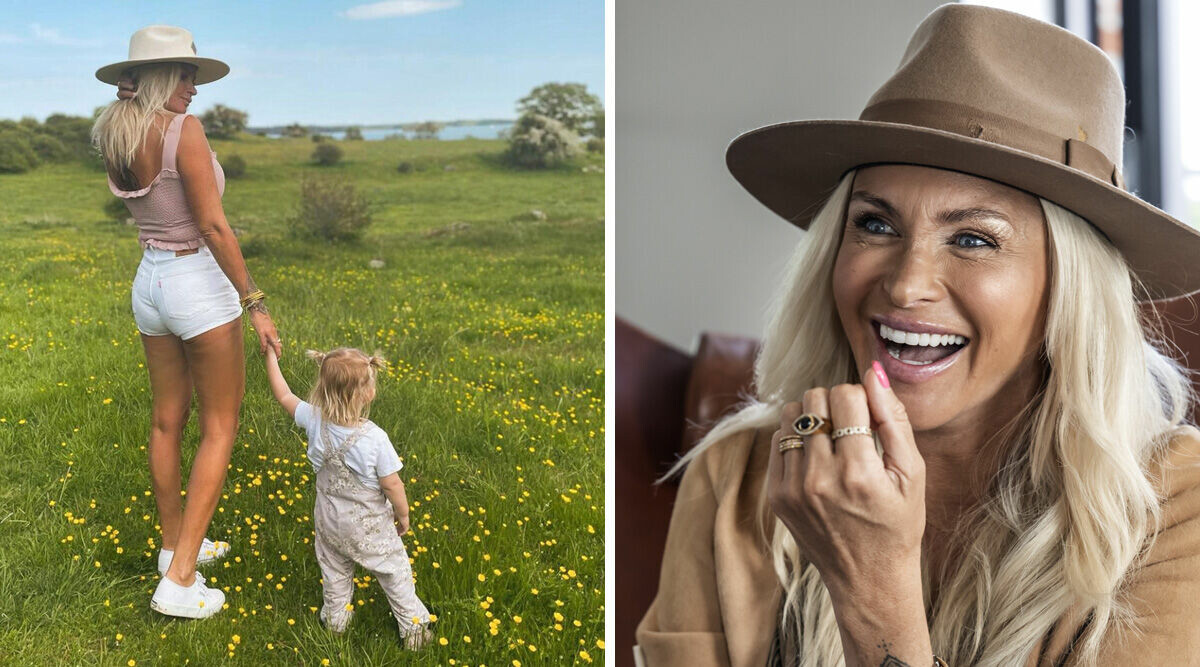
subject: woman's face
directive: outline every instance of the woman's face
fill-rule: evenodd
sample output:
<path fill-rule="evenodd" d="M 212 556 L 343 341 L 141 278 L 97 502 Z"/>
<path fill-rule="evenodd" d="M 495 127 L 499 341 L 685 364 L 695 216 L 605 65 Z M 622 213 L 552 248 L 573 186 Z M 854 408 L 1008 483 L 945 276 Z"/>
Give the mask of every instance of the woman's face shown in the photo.
<path fill-rule="evenodd" d="M 1049 273 L 1045 221 L 1037 198 L 1014 188 L 958 172 L 908 165 L 881 165 L 857 170 L 833 277 L 835 305 L 860 370 L 879 359 L 917 432 L 947 426 L 994 423 L 997 417 L 1006 418 L 1027 401 L 1040 376 L 1039 352 L 1044 335 Z"/>
<path fill-rule="evenodd" d="M 197 92 L 195 85 L 195 79 L 196 67 L 185 64 L 184 70 L 178 83 L 173 93 L 165 105 L 166 109 L 174 113 L 181 114 L 186 113 L 193 97 Z"/>

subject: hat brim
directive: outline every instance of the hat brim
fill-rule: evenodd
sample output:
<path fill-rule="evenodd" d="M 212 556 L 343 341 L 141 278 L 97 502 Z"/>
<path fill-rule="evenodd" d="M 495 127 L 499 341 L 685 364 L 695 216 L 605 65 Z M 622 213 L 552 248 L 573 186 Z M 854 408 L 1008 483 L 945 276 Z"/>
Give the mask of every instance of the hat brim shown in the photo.
<path fill-rule="evenodd" d="M 122 74 L 128 70 L 140 66 L 158 63 L 171 63 L 175 62 L 195 65 L 197 69 L 195 84 L 200 85 L 212 82 L 222 78 L 228 74 L 231 68 L 225 63 L 216 59 L 196 57 L 166 57 L 154 59 L 129 60 L 105 66 L 96 71 L 96 78 L 107 84 L 116 85 Z"/>
<path fill-rule="evenodd" d="M 909 125 L 872 121 L 796 121 L 761 127 L 736 137 L 726 151 L 726 165 L 737 181 L 765 206 L 793 224 L 805 229 L 846 171 L 875 164 L 910 164 L 958 171 L 1009 185 L 1053 202 L 1085 218 L 1109 238 L 1123 255 L 1144 284 L 1146 298 L 1161 299 L 1183 296 L 1200 290 L 1200 232 L 1126 191 L 1086 173 L 1041 156 L 949 132 Z"/>

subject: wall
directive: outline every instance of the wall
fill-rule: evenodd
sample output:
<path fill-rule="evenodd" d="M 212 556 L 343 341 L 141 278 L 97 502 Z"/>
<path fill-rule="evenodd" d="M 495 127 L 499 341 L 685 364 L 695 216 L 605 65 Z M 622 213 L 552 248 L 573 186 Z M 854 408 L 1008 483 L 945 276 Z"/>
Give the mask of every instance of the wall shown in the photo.
<path fill-rule="evenodd" d="M 760 336 L 769 296 L 792 248 L 803 234 L 763 208 L 731 178 L 724 166 L 724 149 L 737 134 L 768 123 L 809 118 L 856 118 L 872 93 L 893 71 L 913 30 L 940 2 L 925 0 L 818 2 L 811 0 L 668 1 L 617 0 L 615 11 L 616 314 L 688 352 L 702 330 Z"/>

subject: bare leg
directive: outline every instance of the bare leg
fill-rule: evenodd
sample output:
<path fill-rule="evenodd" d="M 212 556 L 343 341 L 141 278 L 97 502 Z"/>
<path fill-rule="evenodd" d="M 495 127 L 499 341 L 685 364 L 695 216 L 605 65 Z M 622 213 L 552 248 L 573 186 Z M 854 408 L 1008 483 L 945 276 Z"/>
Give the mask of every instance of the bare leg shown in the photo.
<path fill-rule="evenodd" d="M 151 480 L 162 530 L 162 549 L 173 549 L 178 538 L 182 515 L 180 468 L 180 445 L 183 428 L 187 423 L 192 395 L 192 383 L 182 341 L 174 335 L 156 336 L 141 335 L 151 384 L 152 410 L 148 454 Z"/>
<path fill-rule="evenodd" d="M 237 431 L 239 412 L 244 392 L 245 368 L 241 320 L 239 319 L 199 335 L 183 343 L 198 400 L 201 439 L 192 467 L 188 485 L 187 500 L 174 556 L 166 576 L 182 586 L 188 586 L 194 581 L 196 560 L 221 492 Z"/>

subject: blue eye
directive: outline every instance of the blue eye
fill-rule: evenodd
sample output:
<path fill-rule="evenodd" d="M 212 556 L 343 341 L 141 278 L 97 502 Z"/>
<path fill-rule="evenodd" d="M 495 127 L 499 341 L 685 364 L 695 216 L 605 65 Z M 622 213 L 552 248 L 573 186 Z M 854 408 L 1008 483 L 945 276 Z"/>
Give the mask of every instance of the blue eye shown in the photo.
<path fill-rule="evenodd" d="M 970 233 L 965 233 L 955 237 L 954 244 L 962 248 L 978 248 L 995 247 L 992 243 L 986 239 L 978 235 Z"/>
<path fill-rule="evenodd" d="M 855 226 L 869 234 L 876 235 L 894 233 L 892 227 L 874 215 L 868 214 L 857 216 L 854 221 Z"/>

